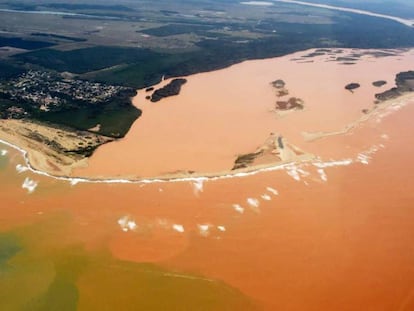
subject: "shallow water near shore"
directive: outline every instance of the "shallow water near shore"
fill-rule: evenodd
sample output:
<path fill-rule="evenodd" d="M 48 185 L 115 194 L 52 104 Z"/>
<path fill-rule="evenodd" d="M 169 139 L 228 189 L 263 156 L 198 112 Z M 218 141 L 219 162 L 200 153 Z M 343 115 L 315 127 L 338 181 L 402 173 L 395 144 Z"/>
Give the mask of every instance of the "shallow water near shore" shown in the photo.
<path fill-rule="evenodd" d="M 189 76 L 179 95 L 167 98 L 154 104 L 144 98 L 149 94 L 140 89 L 133 103 L 144 112 L 124 139 L 100 147 L 90 159 L 88 167 L 75 170 L 74 176 L 101 177 L 152 177 L 191 171 L 201 174 L 230 171 L 238 155 L 254 152 L 272 133 L 283 136 L 290 143 L 308 153 L 325 158 L 346 156 L 348 150 L 336 142 L 342 138 L 334 137 L 325 138 L 330 141 L 321 148 L 319 143 L 305 141 L 303 133 L 333 132 L 339 131 L 364 116 L 362 110 L 374 108 L 375 94 L 393 87 L 396 74 L 409 69 L 414 60 L 414 50 L 388 52 L 388 57 L 378 57 L 375 50 L 369 51 L 345 49 L 311 57 L 315 50 L 304 51 L 282 57 L 263 60 L 247 61 L 222 70 Z M 304 99 L 304 110 L 278 113 L 274 111 L 276 100 L 286 100 L 291 97 Z M 277 97 L 270 82 L 283 78 L 289 94 L 281 98 Z M 360 88 L 352 92 L 346 90 L 345 86 L 352 82 L 360 82 Z M 355 54 L 355 65 L 347 65 L 339 59 L 348 58 Z M 371 84 L 378 80 L 388 81 L 385 86 L 378 88 Z M 161 85 L 168 83 L 164 80 Z"/>
<path fill-rule="evenodd" d="M 49 305 L 58 310 L 83 310 L 97 308 L 136 310 L 138 306 L 147 310 L 194 309 L 202 306 L 209 310 L 411 310 L 414 306 L 412 295 L 414 259 L 413 234 L 414 171 L 411 162 L 414 151 L 412 141 L 414 106 L 412 99 L 391 107 L 347 133 L 301 145 L 320 154 L 322 158 L 302 163 L 292 163 L 280 169 L 242 177 L 174 182 L 134 183 L 73 183 L 40 175 L 28 170 L 21 153 L 7 146 L 0 145 L 0 150 L 8 151 L 0 159 L 0 231 L 0 309 L 32 309 L 43 310 Z M 296 130 L 287 128 L 294 141 Z M 324 123 L 316 129 L 332 129 Z M 160 102 L 163 106 L 150 106 L 155 110 L 168 104 Z M 367 104 L 355 102 L 359 109 Z M 391 87 L 393 73 L 387 86 Z"/>

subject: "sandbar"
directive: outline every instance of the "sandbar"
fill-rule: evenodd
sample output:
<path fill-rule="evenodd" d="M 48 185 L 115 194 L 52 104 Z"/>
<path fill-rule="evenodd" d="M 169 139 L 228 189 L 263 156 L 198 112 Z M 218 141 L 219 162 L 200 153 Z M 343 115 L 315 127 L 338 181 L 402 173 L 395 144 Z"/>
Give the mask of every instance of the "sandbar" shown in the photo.
<path fill-rule="evenodd" d="M 57 176 L 78 177 L 92 180 L 123 179 L 133 180 L 152 179 L 164 180 L 182 178 L 212 177 L 249 172 L 291 163 L 339 157 L 346 157 L 348 148 L 342 145 L 340 135 L 357 134 L 358 128 L 368 121 L 393 110 L 394 105 L 403 105 L 412 101 L 414 95 L 410 93 L 375 105 L 375 95 L 381 91 L 372 83 L 379 80 L 387 82 L 386 88 L 394 88 L 396 74 L 410 69 L 414 59 L 414 50 L 312 49 L 276 58 L 248 61 L 220 70 L 188 76 L 179 95 L 165 98 L 158 102 L 151 102 L 144 98 L 149 95 L 143 88 L 133 100 L 133 104 L 143 111 L 143 115 L 133 124 L 130 131 L 123 139 L 109 140 L 88 131 L 75 140 L 59 139 L 59 144 L 77 147 L 87 142 L 84 137 L 91 137 L 94 146 L 99 147 L 90 158 L 76 154 L 58 153 L 51 145 L 30 139 L 24 129 L 34 126 L 32 122 L 15 120 L 1 120 L 0 138 L 22 148 L 28 152 L 27 160 L 33 168 Z M 37 123 L 31 132 L 40 132 L 51 141 L 56 140 L 55 129 Z M 300 99 L 301 109 L 277 109 L 277 103 L 291 98 Z M 350 83 L 357 83 L 361 86 L 352 93 L 343 87 Z M 168 84 L 173 79 L 167 79 L 151 87 L 158 89 Z M 275 88 L 274 81 L 283 81 L 283 92 Z M 352 58 L 354 64 L 345 66 L 343 59 Z M 68 131 L 64 136 L 75 138 Z M 362 148 L 366 142 L 361 143 L 358 148 Z M 273 141 L 269 143 L 269 137 L 273 137 Z"/>

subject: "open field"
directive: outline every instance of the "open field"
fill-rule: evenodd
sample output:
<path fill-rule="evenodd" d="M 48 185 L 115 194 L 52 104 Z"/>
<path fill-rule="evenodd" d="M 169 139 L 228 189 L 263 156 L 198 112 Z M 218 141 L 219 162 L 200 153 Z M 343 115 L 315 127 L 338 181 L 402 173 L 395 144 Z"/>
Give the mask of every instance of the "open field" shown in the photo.
<path fill-rule="evenodd" d="M 17 49 L 15 58 L 7 58 L 8 62 L 29 66 L 40 66 L 47 69 L 85 74 L 84 79 L 141 87 L 152 84 L 163 75 L 172 76 L 184 75 L 221 68 L 244 60 L 277 56 L 314 47 L 334 47 L 387 48 L 412 46 L 414 39 L 413 30 L 391 21 L 324 9 L 285 3 L 275 3 L 271 6 L 242 5 L 236 1 L 221 2 L 210 0 L 198 5 L 188 0 L 177 3 L 162 1 L 149 5 L 145 1 L 131 2 L 120 2 L 115 5 L 98 5 L 93 2 L 67 5 L 62 2 L 50 3 L 43 1 L 34 6 L 29 0 L 16 3 L 1 2 L 0 7 L 16 10 L 58 12 L 83 15 L 36 14 L 1 12 L 2 21 L 0 36 L 5 43 L 17 37 L 31 43 L 30 50 L 36 45 L 52 44 L 53 49 L 43 49 L 25 54 Z M 15 47 L 28 47 L 16 41 Z M 106 61 L 100 55 L 109 55 Z"/>

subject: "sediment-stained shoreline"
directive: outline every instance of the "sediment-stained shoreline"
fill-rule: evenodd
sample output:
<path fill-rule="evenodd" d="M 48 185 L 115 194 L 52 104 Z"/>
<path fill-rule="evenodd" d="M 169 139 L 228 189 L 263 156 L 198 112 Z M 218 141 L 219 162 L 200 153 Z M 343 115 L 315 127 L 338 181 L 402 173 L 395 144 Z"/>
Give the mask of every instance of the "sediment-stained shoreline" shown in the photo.
<path fill-rule="evenodd" d="M 49 154 L 38 152 L 42 149 L 37 146 L 33 148 L 28 142 L 9 135 L 4 131 L 0 131 L 0 139 L 18 147 L 24 154 L 28 165 L 32 170 L 49 176 L 74 182 L 153 182 L 178 181 L 184 180 L 187 181 L 203 179 L 222 178 L 252 174 L 265 170 L 273 170 L 293 162 L 310 162 L 314 161 L 325 154 L 320 154 L 318 147 L 313 147 L 308 143 L 323 138 L 331 137 L 345 134 L 355 129 L 355 128 L 396 105 L 403 105 L 411 101 L 414 96 L 412 93 L 406 93 L 399 97 L 384 101 L 379 104 L 373 104 L 374 96 L 371 103 L 371 98 L 366 95 L 360 96 L 359 92 L 365 92 L 358 89 L 355 94 L 344 94 L 351 100 L 356 97 L 361 103 L 356 108 L 365 106 L 369 107 L 363 112 L 354 110 L 348 117 L 348 122 L 339 122 L 339 127 L 333 128 L 329 130 L 309 130 L 305 128 L 297 133 L 291 133 L 289 127 L 294 124 L 301 124 L 302 120 L 305 116 L 301 117 L 301 114 L 317 108 L 305 92 L 305 105 L 306 109 L 297 111 L 291 111 L 286 115 L 279 115 L 272 112 L 272 102 L 268 106 L 267 102 L 276 100 L 273 93 L 271 83 L 276 78 L 283 78 L 288 73 L 284 73 L 282 68 L 278 74 L 272 74 L 272 79 L 267 81 L 263 89 L 266 93 L 264 100 L 265 104 L 261 103 L 259 108 L 253 107 L 256 111 L 260 111 L 258 115 L 266 118 L 271 127 L 268 127 L 269 131 L 275 128 L 278 133 L 289 140 L 295 146 L 299 143 L 297 150 L 301 150 L 300 155 L 296 157 L 286 157 L 287 152 L 280 160 L 276 157 L 272 157 L 270 150 L 267 157 L 246 167 L 242 167 L 232 171 L 232 168 L 238 156 L 261 148 L 259 144 L 266 137 L 262 136 L 259 140 L 257 135 L 247 139 L 248 144 L 242 142 L 247 138 L 243 135 L 249 135 L 249 131 L 242 132 L 239 137 L 232 136 L 232 141 L 236 146 L 240 145 L 240 149 L 233 148 L 234 151 L 226 155 L 226 160 L 221 163 L 228 163 L 212 169 L 192 169 L 191 165 L 185 168 L 174 167 L 174 159 L 167 160 L 173 160 L 169 172 L 162 171 L 149 174 L 144 172 L 135 171 L 121 170 L 116 173 L 117 165 L 124 165 L 129 163 L 128 156 L 134 156 L 138 159 L 141 155 L 142 151 L 147 152 L 150 156 L 151 146 L 156 147 L 151 157 L 162 157 L 162 149 L 158 149 L 157 145 L 165 149 L 174 148 L 175 141 L 160 141 L 150 136 L 154 133 L 156 138 L 158 133 L 152 132 L 151 125 L 148 127 L 149 135 L 146 145 L 137 145 L 143 147 L 140 149 L 135 149 L 135 145 L 130 146 L 127 153 L 121 155 L 123 164 L 116 160 L 115 156 L 111 165 L 105 165 L 114 167 L 114 173 L 104 171 L 100 172 L 98 167 L 91 171 L 87 165 L 96 164 L 96 158 L 103 154 L 112 154 L 108 150 L 113 150 L 122 145 L 128 146 L 128 137 L 130 135 L 133 140 L 136 130 L 132 129 L 131 133 L 125 138 L 112 143 L 98 149 L 98 155 L 93 155 L 91 159 L 84 158 L 78 161 L 73 159 L 65 165 L 64 161 L 57 164 L 55 160 L 51 166 Z M 283 61 L 286 66 L 294 65 L 305 70 L 310 70 L 315 64 L 306 63 L 298 64 L 302 61 L 294 61 L 294 59 L 308 59 L 313 53 L 318 66 L 327 66 L 326 61 L 332 62 L 334 58 L 338 59 L 350 54 L 356 54 L 361 55 L 357 60 L 365 64 L 372 62 L 378 62 L 380 67 L 382 61 L 386 61 L 386 59 L 378 58 L 381 53 L 388 54 L 395 53 L 395 59 L 405 57 L 409 59 L 413 57 L 413 52 L 405 50 L 397 51 L 396 50 L 390 51 L 362 50 L 342 49 L 340 52 L 332 50 L 326 50 L 325 54 L 316 49 L 301 52 L 275 59 L 269 60 L 274 62 Z M 167 98 L 164 103 L 145 103 L 145 108 L 149 109 L 150 115 L 154 109 L 161 116 L 170 116 L 175 110 L 178 111 L 192 106 L 185 106 L 179 107 L 173 105 L 179 105 L 181 95 L 175 98 Z M 250 61 L 218 71 L 222 74 L 227 71 L 236 72 L 239 67 L 245 67 L 254 68 L 255 61 Z M 291 80 L 288 84 L 289 92 L 294 91 L 288 96 L 295 95 L 301 96 L 301 91 Z M 208 139 L 210 136 L 203 136 L 204 131 L 209 134 L 210 128 L 206 127 L 199 132 L 195 123 L 193 131 L 200 134 L 201 139 Z M 207 144 L 201 146 L 199 142 L 195 142 L 194 149 L 200 148 L 198 152 L 205 150 L 213 152 L 217 147 L 213 146 L 212 150 L 202 149 L 211 147 Z M 194 78 L 190 75 L 188 85 L 185 86 L 183 91 L 184 101 L 188 98 L 188 93 L 186 96 L 187 87 L 191 87 Z M 134 100 L 135 105 L 142 106 L 141 97 L 145 96 L 145 92 L 140 92 Z M 341 111 L 348 108 L 339 105 L 342 104 L 333 102 L 331 107 L 324 105 L 330 109 L 334 109 L 335 107 Z M 247 123 L 243 125 L 253 130 L 260 120 L 259 118 L 256 123 L 251 124 Z M 346 66 L 346 72 L 351 72 L 358 69 L 359 67 Z M 215 74 L 215 72 L 197 75 L 195 76 L 199 78 Z M 337 64 L 331 65 L 331 68 L 341 67 L 339 59 Z M 405 65 L 400 65 L 398 70 L 405 68 L 405 70 L 410 69 Z M 377 93 L 382 89 L 373 86 L 371 91 L 375 89 Z M 139 119 L 135 125 L 140 126 L 143 120 Z M 314 91 L 309 87 L 305 91 L 309 93 Z M 396 72 L 387 73 L 394 78 Z M 388 85 L 392 86 L 392 80 L 388 79 Z M 168 83 L 168 80 L 160 82 L 160 85 Z M 252 111 L 251 104 L 246 111 Z M 230 116 L 237 121 L 237 115 Z M 238 107 L 231 103 L 228 107 Z M 288 124 L 291 117 L 293 119 L 292 124 Z M 329 84 L 325 92 L 329 93 Z M 194 103 L 194 109 L 200 109 Z M 229 110 L 236 114 L 238 110 Z M 313 112 L 310 117 L 318 115 Z M 192 149 L 191 144 L 185 148 Z M 387 68 L 383 68 L 382 72 L 386 72 Z M 144 128 L 147 126 L 146 122 L 144 119 Z M 252 146 L 243 150 L 244 146 Z M 153 118 L 149 124 L 154 124 Z M 176 155 L 177 159 L 180 157 L 180 153 Z M 342 92 L 343 85 L 339 85 Z M 278 128 L 280 123 L 284 127 Z M 130 162 L 131 166 L 134 166 L 134 162 Z M 267 111 L 262 109 L 269 107 Z M 221 135 L 221 131 L 215 135 Z M 298 137 L 304 141 L 301 143 Z M 324 116 L 329 119 L 330 115 Z M 257 61 L 258 64 L 264 61 Z M 343 94 L 333 90 L 338 94 Z M 190 110 L 186 112 L 192 114 Z M 215 120 L 211 118 L 211 123 Z M 348 106 L 352 107 L 351 102 Z M 211 117 L 206 116 L 207 120 Z M 227 122 L 231 124 L 232 120 Z M 123 148 L 118 151 L 122 152 Z M 385 78 L 380 76 L 377 78 Z M 5 120 L 1 122 L 9 122 Z M 362 88 L 367 87 L 363 85 Z"/>
<path fill-rule="evenodd" d="M 114 176 L 95 178 L 79 177 L 61 174 L 54 174 L 54 172 L 43 170 L 34 166 L 32 162 L 30 152 L 21 147 L 0 138 L 1 143 L 19 151 L 23 156 L 28 169 L 34 173 L 59 180 L 67 181 L 73 184 L 82 182 L 85 183 L 152 183 L 175 182 L 182 182 L 224 179 L 238 177 L 244 177 L 254 175 L 262 172 L 280 170 L 285 168 L 294 163 L 310 163 L 318 167 L 323 167 L 348 165 L 354 162 L 350 159 L 345 159 L 325 161 L 318 157 L 313 155 L 306 155 L 297 157 L 293 160 L 287 160 L 274 163 L 256 165 L 244 168 L 219 172 L 196 173 L 181 173 L 151 177 L 133 178 L 121 178 Z M 401 107 L 405 105 L 409 102 L 414 102 L 414 94 L 406 94 L 400 98 L 389 100 L 381 104 L 379 109 L 372 110 L 370 114 L 365 115 L 343 129 L 334 132 L 320 133 L 303 133 L 305 140 L 315 140 L 336 135 L 343 135 L 354 129 L 360 124 L 368 120 L 379 113 L 386 111 L 386 109 L 395 106 Z M 69 169 L 69 173 L 72 168 L 87 165 L 84 159 L 72 165 Z M 68 172 L 63 169 L 59 172 Z M 48 157 L 42 154 L 41 157 Z"/>

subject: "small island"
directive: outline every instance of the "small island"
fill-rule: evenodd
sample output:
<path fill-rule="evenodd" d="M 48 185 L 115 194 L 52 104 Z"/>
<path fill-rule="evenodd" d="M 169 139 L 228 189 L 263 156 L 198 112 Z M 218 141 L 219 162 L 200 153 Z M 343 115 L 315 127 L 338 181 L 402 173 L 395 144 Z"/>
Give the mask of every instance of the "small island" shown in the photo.
<path fill-rule="evenodd" d="M 184 85 L 187 81 L 186 79 L 182 78 L 176 78 L 178 79 L 174 79 L 169 83 L 163 87 L 154 91 L 150 98 L 149 98 L 151 102 L 157 102 L 163 99 L 164 98 L 177 95 L 180 93 L 182 85 Z"/>
<path fill-rule="evenodd" d="M 376 102 L 377 104 L 390 99 L 394 99 L 399 97 L 405 93 L 412 92 L 414 91 L 414 71 L 408 71 L 397 74 L 395 81 L 396 83 L 396 87 L 394 87 L 388 90 L 381 93 L 375 94 Z"/>
<path fill-rule="evenodd" d="M 371 84 L 373 84 L 373 86 L 377 87 L 381 87 L 386 84 L 387 84 L 387 82 L 383 80 L 377 80 L 379 81 L 375 81 Z"/>
<path fill-rule="evenodd" d="M 278 110 L 286 111 L 287 110 L 300 110 L 304 109 L 304 102 L 302 99 L 294 97 L 290 97 L 287 101 L 278 101 L 277 100 L 275 109 Z"/>
<path fill-rule="evenodd" d="M 348 90 L 353 93 L 354 90 L 360 87 L 360 84 L 358 83 L 349 83 L 351 84 L 347 84 L 345 87 L 346 90 Z"/>
<path fill-rule="evenodd" d="M 293 97 L 288 98 L 290 99 L 282 100 L 278 100 L 275 105 L 274 110 L 279 112 L 284 111 L 284 112 L 294 110 L 300 110 L 304 109 L 304 102 L 301 98 Z M 276 93 L 276 97 L 279 99 L 282 97 L 289 95 L 289 91 L 286 87 L 286 83 L 285 81 L 281 79 L 277 79 L 270 83 L 273 87 L 274 88 Z"/>
<path fill-rule="evenodd" d="M 276 92 L 276 96 L 278 97 L 282 97 L 289 94 L 289 91 L 285 88 L 286 84 L 284 80 L 279 79 L 272 82 L 271 81 L 271 85 L 275 88 Z"/>

